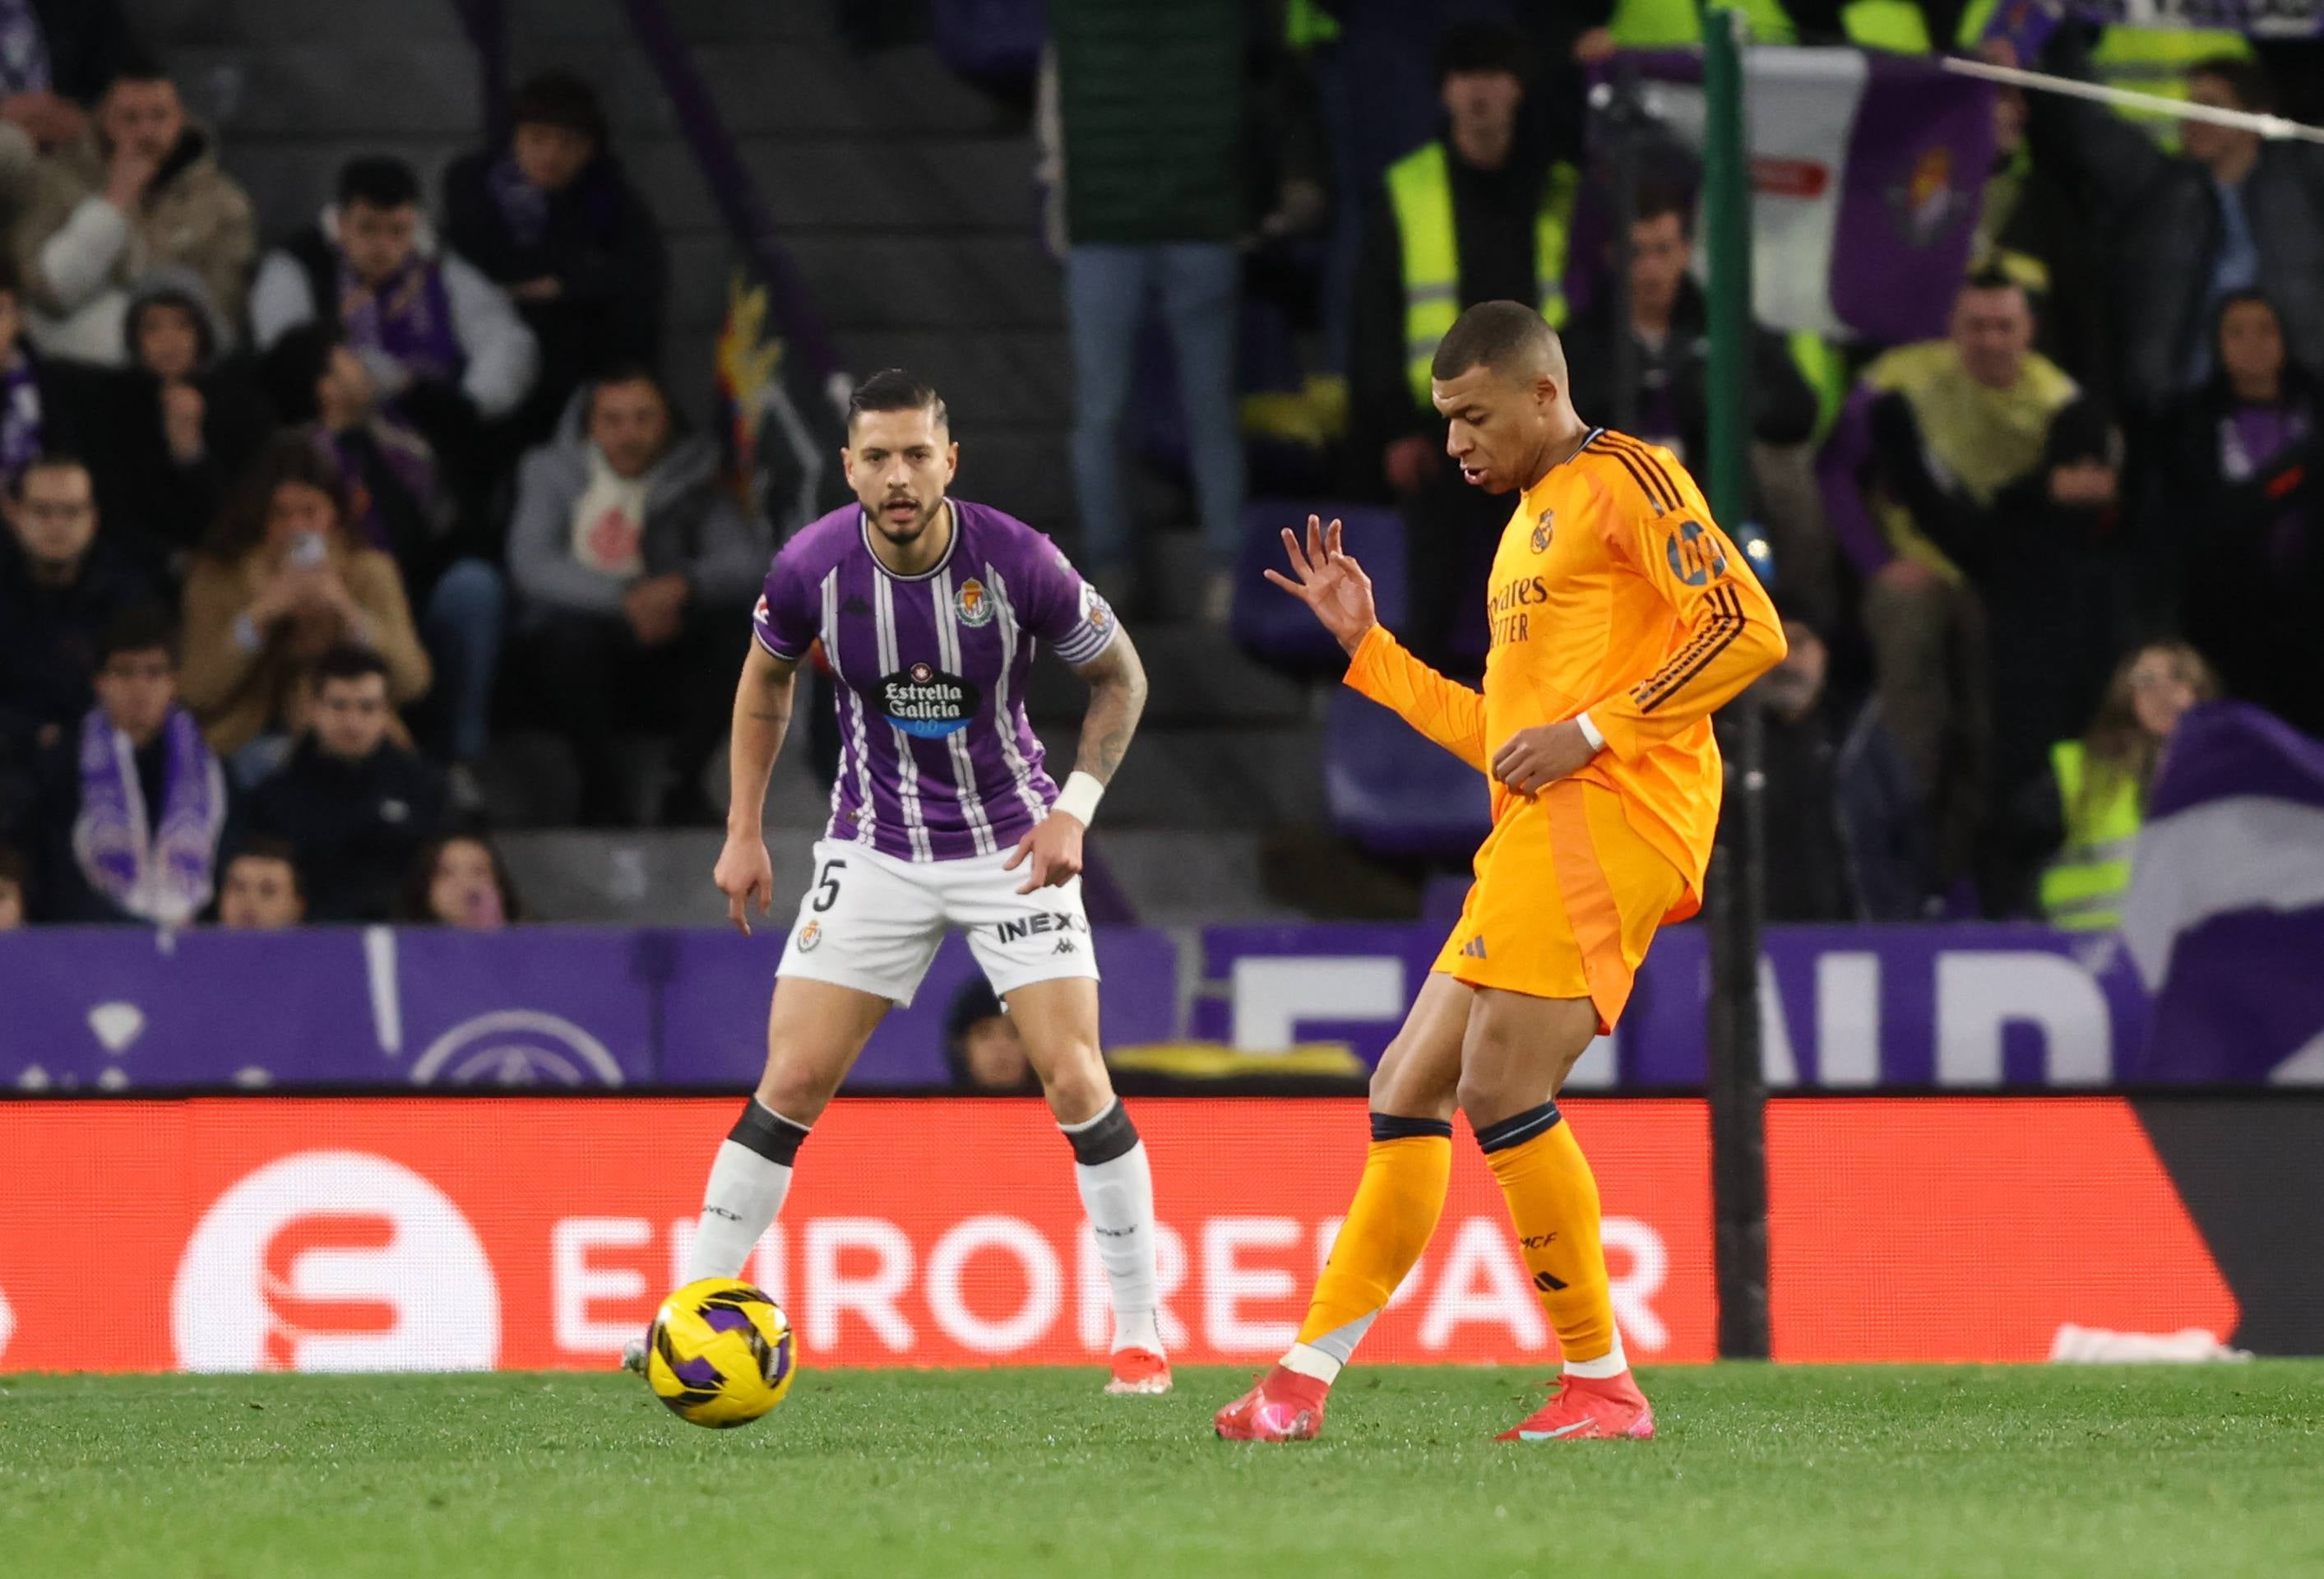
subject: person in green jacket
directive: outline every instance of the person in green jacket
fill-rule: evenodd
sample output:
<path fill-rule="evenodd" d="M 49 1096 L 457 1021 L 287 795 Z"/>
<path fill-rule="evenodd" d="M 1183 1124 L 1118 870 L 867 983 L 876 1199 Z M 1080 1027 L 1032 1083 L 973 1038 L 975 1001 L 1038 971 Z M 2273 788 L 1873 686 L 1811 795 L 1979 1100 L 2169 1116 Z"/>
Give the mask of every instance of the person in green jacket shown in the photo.
<path fill-rule="evenodd" d="M 2028 826 L 2041 830 L 2052 851 L 2038 879 L 2039 913 L 2053 926 L 2080 931 L 2116 928 L 2131 876 L 2131 860 L 2150 787 L 2165 747 L 2187 710 L 2218 695 L 2218 681 L 2202 656 L 2185 642 L 2162 642 L 2142 645 L 2118 664 L 2090 726 L 2082 738 L 2058 742 L 2052 748 L 2049 779 L 2029 790 Z"/>

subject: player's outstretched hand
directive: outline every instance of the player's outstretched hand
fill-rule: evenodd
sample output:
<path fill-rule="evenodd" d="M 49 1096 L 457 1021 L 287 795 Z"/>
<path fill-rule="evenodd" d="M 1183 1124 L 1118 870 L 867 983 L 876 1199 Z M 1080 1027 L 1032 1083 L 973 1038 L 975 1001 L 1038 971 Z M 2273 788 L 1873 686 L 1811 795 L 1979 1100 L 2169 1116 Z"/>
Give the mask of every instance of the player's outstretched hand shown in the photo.
<path fill-rule="evenodd" d="M 1267 578 L 1305 604 L 1346 651 L 1352 655 L 1368 633 L 1378 623 L 1371 583 L 1357 561 L 1342 549 L 1342 522 L 1335 519 L 1324 529 L 1316 516 L 1309 516 L 1304 547 L 1297 534 L 1286 528 L 1281 532 L 1296 581 L 1271 568 L 1263 571 Z"/>
<path fill-rule="evenodd" d="M 1528 727 L 1514 733 L 1495 754 L 1491 765 L 1491 776 L 1519 795 L 1530 796 L 1584 766 L 1596 753 L 1577 721 L 1568 721 Z"/>
<path fill-rule="evenodd" d="M 1084 824 L 1070 814 L 1054 812 L 1025 834 L 1004 865 L 1004 870 L 1014 871 L 1021 864 L 1029 865 L 1027 878 L 1016 891 L 1027 895 L 1045 887 L 1063 885 L 1082 872 Z"/>
<path fill-rule="evenodd" d="M 772 895 L 772 874 L 770 856 L 763 837 L 729 834 L 714 871 L 714 882 L 727 899 L 730 920 L 745 937 L 752 935 L 748 912 L 754 899 L 760 916 L 770 912 Z"/>

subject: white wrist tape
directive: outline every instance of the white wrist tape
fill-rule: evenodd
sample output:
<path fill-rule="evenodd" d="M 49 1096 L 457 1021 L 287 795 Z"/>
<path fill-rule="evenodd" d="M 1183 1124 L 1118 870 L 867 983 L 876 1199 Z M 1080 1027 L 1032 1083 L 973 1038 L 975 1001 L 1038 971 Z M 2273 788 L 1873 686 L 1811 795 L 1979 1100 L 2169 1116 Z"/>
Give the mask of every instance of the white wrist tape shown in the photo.
<path fill-rule="evenodd" d="M 1605 747 L 1605 738 L 1588 715 L 1585 713 L 1578 716 L 1575 720 L 1585 740 L 1594 751 L 1602 751 Z"/>
<path fill-rule="evenodd" d="M 1095 810 L 1105 791 L 1105 786 L 1093 776 L 1084 771 L 1074 771 L 1069 776 L 1052 808 L 1054 812 L 1070 815 L 1087 826 L 1093 822 Z"/>

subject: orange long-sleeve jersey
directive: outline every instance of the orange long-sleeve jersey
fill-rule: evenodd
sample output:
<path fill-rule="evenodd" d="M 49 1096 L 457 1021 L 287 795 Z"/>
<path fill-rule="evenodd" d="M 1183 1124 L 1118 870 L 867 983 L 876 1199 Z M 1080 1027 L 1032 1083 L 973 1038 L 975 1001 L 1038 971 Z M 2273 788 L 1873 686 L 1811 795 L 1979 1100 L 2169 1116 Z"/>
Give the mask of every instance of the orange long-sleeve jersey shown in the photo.
<path fill-rule="evenodd" d="M 1715 523 L 1694 482 L 1666 449 L 1598 429 L 1574 455 L 1526 489 L 1503 533 L 1487 591 L 1491 638 L 1482 693 L 1445 679 L 1376 626 L 1357 650 L 1345 681 L 1481 771 L 1516 731 L 1586 715 L 1606 746 L 1573 776 L 1618 793 L 1633 827 L 1686 877 L 1692 911 L 1698 904 L 1722 798 L 1722 767 L 1710 715 L 1784 657 L 1787 647 L 1774 606 L 1744 558 Z M 1523 799 L 1495 780 L 1491 802 L 1496 823 Z"/>

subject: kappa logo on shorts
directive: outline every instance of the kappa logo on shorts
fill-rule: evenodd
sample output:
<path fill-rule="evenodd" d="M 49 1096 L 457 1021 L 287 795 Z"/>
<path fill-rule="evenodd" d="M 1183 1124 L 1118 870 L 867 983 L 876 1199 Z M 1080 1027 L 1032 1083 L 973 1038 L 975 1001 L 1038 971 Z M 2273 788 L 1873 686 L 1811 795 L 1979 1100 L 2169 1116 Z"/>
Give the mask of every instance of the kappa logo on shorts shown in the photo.
<path fill-rule="evenodd" d="M 990 623 L 994 616 L 995 606 L 985 587 L 978 579 L 972 577 L 964 581 L 955 591 L 954 600 L 956 614 L 962 623 L 972 628 L 981 628 Z"/>
<path fill-rule="evenodd" d="M 878 694 L 882 713 L 897 727 L 918 739 L 940 739 L 966 727 L 979 705 L 980 690 L 973 682 L 925 662 L 915 662 L 880 679 Z"/>
<path fill-rule="evenodd" d="M 819 920 L 810 918 L 798 931 L 797 937 L 797 947 L 802 953 L 813 951 L 820 943 L 824 935 Z"/>
<path fill-rule="evenodd" d="M 1078 946 L 1071 937 L 1060 937 L 1053 951 L 1055 955 L 1066 956 L 1077 954 Z"/>

